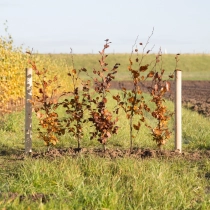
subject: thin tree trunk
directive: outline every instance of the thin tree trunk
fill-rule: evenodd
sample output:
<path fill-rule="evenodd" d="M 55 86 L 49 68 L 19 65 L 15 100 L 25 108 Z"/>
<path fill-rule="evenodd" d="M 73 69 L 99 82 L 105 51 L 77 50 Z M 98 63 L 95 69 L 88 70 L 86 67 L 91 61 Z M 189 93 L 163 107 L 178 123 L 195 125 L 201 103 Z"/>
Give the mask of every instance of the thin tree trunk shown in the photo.
<path fill-rule="evenodd" d="M 133 147 L 133 137 L 132 132 L 133 134 L 132 120 L 133 122 L 133 117 L 131 114 L 130 121 L 130 153 L 132 153 Z"/>

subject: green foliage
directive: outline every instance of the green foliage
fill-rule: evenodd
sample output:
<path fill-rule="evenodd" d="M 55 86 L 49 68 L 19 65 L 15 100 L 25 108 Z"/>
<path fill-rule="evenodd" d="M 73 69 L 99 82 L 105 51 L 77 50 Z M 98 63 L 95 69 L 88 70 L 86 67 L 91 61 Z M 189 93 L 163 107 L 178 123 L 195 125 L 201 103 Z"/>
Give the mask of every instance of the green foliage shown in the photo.
<path fill-rule="evenodd" d="M 5 116 L 2 118 L 0 118 L 0 130 L 7 132 L 12 132 L 16 133 L 20 131 L 19 130 L 20 127 L 23 132 L 24 126 L 24 119 L 22 119 L 21 117 L 22 121 L 20 121 L 20 114 L 18 113 L 14 113 L 10 114 L 3 115 Z"/>

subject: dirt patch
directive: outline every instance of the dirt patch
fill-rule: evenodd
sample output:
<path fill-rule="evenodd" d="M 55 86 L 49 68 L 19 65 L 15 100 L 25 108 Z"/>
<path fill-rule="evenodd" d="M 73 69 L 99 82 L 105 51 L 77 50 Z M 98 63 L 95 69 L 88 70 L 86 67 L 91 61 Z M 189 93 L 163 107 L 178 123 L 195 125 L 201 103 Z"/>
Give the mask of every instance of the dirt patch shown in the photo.
<path fill-rule="evenodd" d="M 117 158 L 126 158 L 126 157 L 138 159 L 153 158 L 164 158 L 168 159 L 173 158 L 184 158 L 190 160 L 199 160 L 205 158 L 210 158 L 210 150 L 203 151 L 189 152 L 185 152 L 179 153 L 179 151 L 174 151 L 162 150 L 164 151 L 149 149 L 134 148 L 131 154 L 129 149 L 106 149 L 105 153 L 102 149 L 92 148 L 94 149 L 88 148 L 83 148 L 80 150 L 73 148 L 66 148 L 64 149 L 53 149 L 49 151 L 45 152 L 32 152 L 29 156 L 33 159 L 41 159 L 39 158 L 53 159 L 65 156 L 73 157 L 73 158 L 81 156 L 81 155 L 86 157 L 92 155 L 104 158 L 114 159 Z M 16 155 L 14 159 L 19 160 L 23 160 L 27 158 L 28 157 L 23 154 L 19 154 L 21 155 Z"/>
<path fill-rule="evenodd" d="M 210 116 L 210 81 L 182 81 L 182 102 L 184 106 L 205 116 L 208 117 Z M 122 85 L 127 88 L 125 89 L 130 89 L 133 87 L 131 81 L 127 81 L 119 82 L 114 81 L 113 83 L 112 81 L 111 88 L 114 89 L 120 89 L 120 86 Z M 166 98 L 173 100 L 174 100 L 175 90 L 175 82 L 171 80 L 171 89 L 170 93 L 167 94 Z M 148 92 L 148 88 L 151 86 L 151 82 L 145 82 L 142 86 L 142 90 L 146 92 Z"/>

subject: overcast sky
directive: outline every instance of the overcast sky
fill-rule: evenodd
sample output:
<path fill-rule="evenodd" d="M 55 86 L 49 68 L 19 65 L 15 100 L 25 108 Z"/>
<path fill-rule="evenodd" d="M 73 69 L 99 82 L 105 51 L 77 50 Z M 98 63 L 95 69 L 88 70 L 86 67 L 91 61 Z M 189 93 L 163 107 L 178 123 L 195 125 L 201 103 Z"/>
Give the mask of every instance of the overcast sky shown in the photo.
<path fill-rule="evenodd" d="M 139 42 L 145 43 L 154 26 L 154 33 L 149 43 L 149 47 L 155 45 L 154 52 L 157 52 L 160 46 L 165 53 L 165 49 L 169 53 L 210 53 L 210 0 L 102 0 L 6 0 L 0 0 L 0 35 L 5 36 L 3 23 L 7 20 L 8 29 L 14 40 L 16 45 L 23 45 L 34 49 L 34 51 L 42 53 L 69 53 L 70 46 L 75 53 L 96 53 L 102 48 L 105 39 L 109 38 L 112 43 L 109 52 L 129 53 L 134 43 L 137 36 L 139 36 Z"/>

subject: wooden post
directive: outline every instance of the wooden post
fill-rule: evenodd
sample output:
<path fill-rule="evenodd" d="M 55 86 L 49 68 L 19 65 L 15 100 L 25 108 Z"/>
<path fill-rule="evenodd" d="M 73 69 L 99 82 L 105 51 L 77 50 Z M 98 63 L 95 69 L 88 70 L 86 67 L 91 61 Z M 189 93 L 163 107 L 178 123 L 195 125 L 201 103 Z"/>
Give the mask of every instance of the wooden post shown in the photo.
<path fill-rule="evenodd" d="M 175 81 L 176 85 L 175 94 L 175 150 L 179 150 L 180 154 L 182 151 L 182 71 L 180 70 L 175 70 Z"/>
<path fill-rule="evenodd" d="M 32 105 L 30 102 L 31 99 L 32 101 L 32 69 L 30 68 L 26 68 L 26 72 L 25 89 L 25 153 L 28 154 L 32 152 Z"/>

